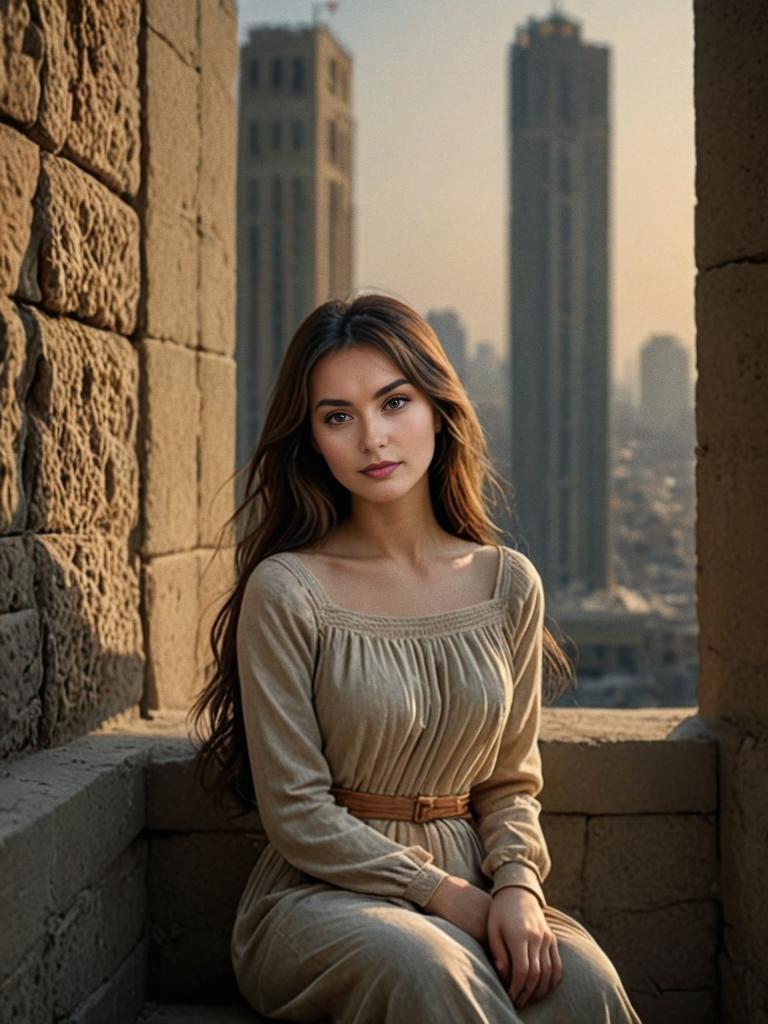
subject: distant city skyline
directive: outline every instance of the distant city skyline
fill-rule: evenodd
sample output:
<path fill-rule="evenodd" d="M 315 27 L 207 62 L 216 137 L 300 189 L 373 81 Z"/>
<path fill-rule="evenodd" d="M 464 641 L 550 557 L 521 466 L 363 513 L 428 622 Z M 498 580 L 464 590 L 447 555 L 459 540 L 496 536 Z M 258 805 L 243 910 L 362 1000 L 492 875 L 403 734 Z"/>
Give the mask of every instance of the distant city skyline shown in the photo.
<path fill-rule="evenodd" d="M 552 0 L 485 0 L 481 9 L 463 0 L 391 0 L 386 5 L 370 0 L 340 0 L 336 13 L 322 12 L 322 19 L 354 59 L 352 102 L 355 114 L 355 287 L 392 291 L 423 313 L 433 307 L 454 308 L 466 326 L 470 353 L 478 340 L 491 340 L 506 358 L 507 336 L 506 54 L 517 28 L 552 11 Z M 609 45 L 613 53 L 611 278 L 612 378 L 625 383 L 629 367 L 636 393 L 639 348 L 651 334 L 676 334 L 690 353 L 696 336 L 693 313 L 694 120 L 693 115 L 693 17 L 689 5 L 650 0 L 641 6 L 606 0 L 560 3 L 562 12 L 579 21 L 589 39 Z M 238 0 L 241 42 L 250 25 L 310 23 L 313 4 L 302 0 Z"/>

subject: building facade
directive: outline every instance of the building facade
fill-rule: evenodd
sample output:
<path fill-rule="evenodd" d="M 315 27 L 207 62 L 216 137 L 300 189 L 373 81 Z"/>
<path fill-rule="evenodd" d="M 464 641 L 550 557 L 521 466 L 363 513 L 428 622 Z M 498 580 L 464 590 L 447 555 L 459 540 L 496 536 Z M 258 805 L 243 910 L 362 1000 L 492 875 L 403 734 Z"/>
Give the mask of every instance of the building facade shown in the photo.
<path fill-rule="evenodd" d="M 672 335 L 652 335 L 643 346 L 640 353 L 640 383 L 641 397 L 640 406 L 642 423 L 645 430 L 661 434 L 672 434 L 689 428 L 693 420 L 689 354 L 678 338 Z"/>
<path fill-rule="evenodd" d="M 610 54 L 607 47 L 582 42 L 580 24 L 557 13 L 519 28 L 509 50 L 510 212 L 510 350 L 512 480 L 514 487 L 516 539 L 535 561 L 549 589 L 577 580 L 594 589 L 611 585 L 609 501 L 609 118 Z"/>
<path fill-rule="evenodd" d="M 345 296 L 352 289 L 353 180 L 352 59 L 324 25 L 309 27 L 253 27 L 240 53 L 238 180 L 238 270 L 237 307 L 238 420 L 237 461 L 240 466 L 255 448 L 271 389 L 288 342 L 306 314 L 328 298 Z"/>
<path fill-rule="evenodd" d="M 455 310 L 449 309 L 430 309 L 425 318 L 438 337 L 445 352 L 459 377 L 466 386 L 467 382 L 467 340 L 465 328 L 459 316 Z"/>

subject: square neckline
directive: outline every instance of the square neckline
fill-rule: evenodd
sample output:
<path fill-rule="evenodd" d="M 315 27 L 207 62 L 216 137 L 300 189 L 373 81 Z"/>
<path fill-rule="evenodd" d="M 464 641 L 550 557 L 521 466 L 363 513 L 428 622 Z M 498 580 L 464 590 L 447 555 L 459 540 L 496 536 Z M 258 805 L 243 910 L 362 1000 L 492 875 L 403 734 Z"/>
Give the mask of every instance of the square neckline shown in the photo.
<path fill-rule="evenodd" d="M 276 558 L 291 556 L 307 584 L 314 590 L 320 601 L 328 609 L 340 616 L 380 624 L 406 625 L 412 623 L 439 623 L 446 620 L 450 621 L 457 617 L 467 619 L 478 613 L 485 613 L 498 605 L 502 597 L 502 583 L 506 561 L 503 544 L 494 544 L 498 554 L 498 560 L 492 596 L 482 601 L 451 610 L 413 616 L 394 616 L 351 609 L 332 601 L 327 591 L 299 554 L 294 551 L 284 551 L 272 556 Z"/>

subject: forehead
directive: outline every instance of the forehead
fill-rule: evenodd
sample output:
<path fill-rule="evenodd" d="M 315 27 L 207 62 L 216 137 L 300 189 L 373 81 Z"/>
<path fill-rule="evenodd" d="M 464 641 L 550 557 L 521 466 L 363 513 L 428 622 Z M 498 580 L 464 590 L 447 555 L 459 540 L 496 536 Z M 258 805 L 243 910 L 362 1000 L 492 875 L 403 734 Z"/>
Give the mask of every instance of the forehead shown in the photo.
<path fill-rule="evenodd" d="M 313 398 L 331 387 L 348 391 L 355 389 L 368 390 L 404 375 L 388 355 L 374 345 L 362 344 L 350 348 L 325 355 L 313 367 L 309 377 L 310 392 Z"/>

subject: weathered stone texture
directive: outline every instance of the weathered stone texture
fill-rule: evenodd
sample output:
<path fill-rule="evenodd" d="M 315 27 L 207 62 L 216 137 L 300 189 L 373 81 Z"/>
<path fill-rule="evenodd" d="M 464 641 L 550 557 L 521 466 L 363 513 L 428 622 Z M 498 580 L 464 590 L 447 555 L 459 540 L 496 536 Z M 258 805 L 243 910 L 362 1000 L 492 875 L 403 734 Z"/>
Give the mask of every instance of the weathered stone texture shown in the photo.
<path fill-rule="evenodd" d="M 703 902 L 682 902 L 641 913 L 634 911 L 618 911 L 600 916 L 599 920 L 588 920 L 587 927 L 612 960 L 626 987 L 633 992 L 714 990 L 716 983 L 716 955 L 718 920 L 718 907 L 716 902 Z"/>
<path fill-rule="evenodd" d="M 51 532 L 81 532 L 89 528 L 124 537 L 138 520 L 138 462 L 135 451 L 138 419 L 138 356 L 128 341 L 117 335 L 99 331 L 70 320 L 52 318 L 25 306 L 31 337 L 30 360 L 35 368 L 27 405 L 29 429 L 25 484 L 29 500 L 28 523 L 32 530 Z"/>
<path fill-rule="evenodd" d="M 545 894 L 549 903 L 568 912 L 574 908 L 581 907 L 583 900 L 583 878 L 587 833 L 587 818 L 579 814 L 542 814 L 541 819 L 542 827 L 552 861 L 551 871 L 544 883 Z"/>
<path fill-rule="evenodd" d="M 77 0 L 70 8 L 75 11 L 75 18 L 70 17 L 68 28 L 73 37 L 73 50 L 77 56 L 76 78 L 69 84 L 72 91 L 72 114 L 64 152 L 119 192 L 135 195 L 139 188 L 140 168 L 139 46 L 140 4 L 135 0 L 110 0 L 109 4 L 96 0 Z"/>
<path fill-rule="evenodd" d="M 29 243 L 33 213 L 32 201 L 37 185 L 40 160 L 38 147 L 23 135 L 4 124 L 0 124 L 0 223 L 3 227 L 0 237 L 0 294 L 13 294 L 17 289 L 23 257 Z"/>
<path fill-rule="evenodd" d="M 43 50 L 42 34 L 31 17 L 29 0 L 6 0 L 0 9 L 0 112 L 27 127 L 35 121 L 40 95 L 40 88 L 38 76 Z"/>
<path fill-rule="evenodd" d="M 143 567 L 143 599 L 147 628 L 147 670 L 144 702 L 148 709 L 165 708 L 189 708 L 195 693 L 199 690 L 201 681 L 196 653 L 199 608 L 198 571 L 198 554 L 193 552 L 150 559 Z"/>
<path fill-rule="evenodd" d="M 232 355 L 235 348 L 235 286 L 236 234 L 235 229 L 236 155 L 236 117 L 234 91 L 237 57 L 236 30 L 231 4 L 218 0 L 208 0 L 201 4 L 201 66 L 200 81 L 201 103 L 200 220 L 200 284 L 199 293 L 200 345 L 207 350 Z"/>
<path fill-rule="evenodd" d="M 26 535 L 0 537 L 0 614 L 35 608 L 34 574 L 30 540 Z"/>
<path fill-rule="evenodd" d="M 768 47 L 768 20 L 763 0 L 742 0 L 738 3 L 695 2 L 696 193 L 696 262 L 703 269 L 731 261 L 768 253 L 768 115 L 764 98 L 768 90 L 768 69 L 765 58 Z M 699 326 L 707 321 L 697 318 Z"/>
<path fill-rule="evenodd" d="M 642 910 L 684 901 L 715 901 L 718 895 L 717 823 L 713 816 L 670 814 L 646 814 L 590 818 L 588 826 L 584 880 L 584 912 L 590 919 L 609 910 Z"/>
<path fill-rule="evenodd" d="M 165 0 L 145 0 L 145 15 L 147 24 L 154 33 L 167 43 L 184 62 L 193 67 L 198 66 L 198 3 L 193 2 L 183 3 L 169 3 Z M 206 6 L 205 1 L 202 5 L 203 11 Z"/>
<path fill-rule="evenodd" d="M 761 733 L 768 724 L 765 677 L 768 660 L 768 634 L 760 624 L 760 612 L 768 603 L 768 544 L 756 542 L 734 545 L 734 537 L 756 538 L 765 537 L 765 510 L 768 505 L 768 403 L 764 400 L 768 383 L 768 347 L 765 342 L 765 324 L 768 320 L 768 266 L 743 264 L 701 274 L 696 287 L 698 338 L 697 420 L 698 433 L 697 505 L 709 511 L 697 520 L 699 618 L 702 632 L 700 702 L 704 714 L 723 714 Z"/>
<path fill-rule="evenodd" d="M 144 278 L 143 282 L 144 332 L 154 337 L 170 339 L 194 348 L 198 343 L 198 169 L 200 158 L 199 73 L 184 63 L 164 40 L 150 30 L 146 34 L 146 146 L 143 197 Z"/>
<path fill-rule="evenodd" d="M 225 528 L 225 523 L 233 513 L 235 500 L 233 475 L 235 470 L 236 416 L 236 367 L 233 360 L 199 352 L 197 356 L 197 375 L 200 394 L 199 477 L 199 542 L 202 547 L 215 547 L 219 539 L 230 543 L 234 540 L 232 526 Z"/>
<path fill-rule="evenodd" d="M 40 100 L 36 122 L 31 131 L 32 136 L 46 149 L 56 152 L 60 150 L 65 142 L 72 115 L 72 87 L 77 77 L 77 56 L 74 50 L 74 40 L 68 24 L 67 0 L 47 0 L 36 5 L 35 10 L 43 40 L 43 49 L 40 73 Z"/>
<path fill-rule="evenodd" d="M 142 634 L 138 610 L 139 596 L 136 574 L 126 557 L 125 543 L 95 534 L 88 536 L 48 535 L 35 538 L 35 554 L 39 584 L 39 603 L 44 631 L 43 739 L 47 744 L 61 743 L 80 735 L 108 716 L 137 703 L 141 696 L 143 671 Z"/>
<path fill-rule="evenodd" d="M 135 212 L 95 179 L 66 160 L 43 153 L 38 193 L 35 199 L 35 237 L 39 239 L 36 274 L 44 307 L 56 313 L 72 314 L 93 325 L 127 334 L 132 332 L 135 324 L 139 291 L 139 222 Z"/>
<path fill-rule="evenodd" d="M 22 465 L 26 435 L 26 423 L 24 410 L 30 379 L 30 366 L 26 357 L 26 332 L 17 307 L 0 294 L 0 533 L 24 529 L 27 514 L 25 493 L 22 478 Z"/>
<path fill-rule="evenodd" d="M 197 382 L 196 353 L 176 344 L 146 339 L 140 343 L 142 408 L 140 448 L 143 485 L 143 555 L 148 556 L 195 548 L 198 541 L 198 478 L 197 449 L 200 418 L 200 402 Z"/>
<path fill-rule="evenodd" d="M 136 1024 L 144 1007 L 147 970 L 148 940 L 142 939 L 113 974 L 75 1010 L 68 1016 L 66 1024 Z"/>
<path fill-rule="evenodd" d="M 35 744 L 41 712 L 41 704 L 39 694 L 42 682 L 42 670 L 40 624 L 37 611 L 29 609 L 0 615 L 0 714 L 0 757 Z"/>
<path fill-rule="evenodd" d="M 235 581 L 234 546 L 216 549 L 198 549 L 199 625 L 197 633 L 197 656 L 203 680 L 207 681 L 213 668 L 213 654 L 210 643 L 210 633 L 215 619 L 225 600 L 231 592 Z"/>

